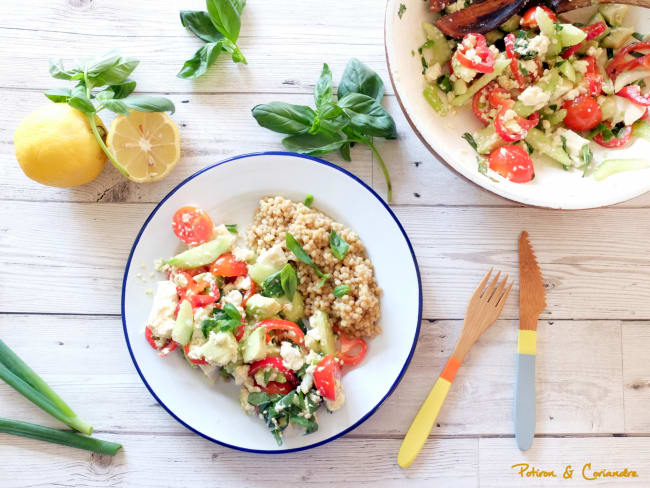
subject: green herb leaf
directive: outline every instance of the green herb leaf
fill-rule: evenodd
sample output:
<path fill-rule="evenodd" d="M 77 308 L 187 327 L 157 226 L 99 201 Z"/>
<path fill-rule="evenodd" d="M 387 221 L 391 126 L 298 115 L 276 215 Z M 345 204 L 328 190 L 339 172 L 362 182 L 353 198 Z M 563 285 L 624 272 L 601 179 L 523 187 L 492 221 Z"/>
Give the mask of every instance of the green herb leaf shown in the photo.
<path fill-rule="evenodd" d="M 567 142 L 566 137 L 562 135 L 563 136 L 560 136 L 562 143 L 562 148 L 564 152 L 568 155 Z"/>
<path fill-rule="evenodd" d="M 320 113 L 321 109 L 327 106 L 334 107 L 336 105 L 332 105 L 333 99 L 333 85 L 332 74 L 329 66 L 325 63 L 323 66 L 321 74 L 314 88 L 314 96 L 316 107 Z M 337 114 L 329 118 L 334 118 Z M 322 119 L 324 118 L 321 114 Z"/>
<path fill-rule="evenodd" d="M 71 95 L 71 89 L 67 88 L 61 88 L 49 90 L 45 92 L 45 96 L 52 101 L 56 103 L 67 103 L 68 99 Z"/>
<path fill-rule="evenodd" d="M 229 302 L 221 309 L 215 309 L 211 317 L 204 320 L 201 325 L 202 333 L 207 340 L 211 331 L 215 329 L 220 332 L 232 332 L 242 324 L 242 318 L 237 308 Z"/>
<path fill-rule="evenodd" d="M 188 29 L 200 39 L 208 43 L 212 43 L 217 42 L 224 37 L 216 28 L 212 21 L 208 12 L 202 11 L 180 10 L 180 17 L 182 25 Z"/>
<path fill-rule="evenodd" d="M 264 392 L 253 392 L 248 395 L 248 403 L 254 406 L 260 406 L 271 403 L 271 399 L 270 395 Z"/>
<path fill-rule="evenodd" d="M 332 229 L 329 236 L 329 243 L 330 249 L 333 255 L 339 260 L 343 260 L 349 250 L 349 245 L 344 238 L 339 235 L 334 229 Z"/>
<path fill-rule="evenodd" d="M 604 142 L 606 142 L 616 137 L 615 136 L 612 130 L 605 124 L 601 122 L 590 132 L 587 138 L 591 140 L 599 134 L 600 134 Z"/>
<path fill-rule="evenodd" d="M 175 113 L 175 106 L 169 99 L 162 97 L 143 96 L 138 95 L 136 96 L 132 96 L 123 100 L 126 106 L 132 109 L 142 112 L 166 112 Z"/>
<path fill-rule="evenodd" d="M 92 114 L 96 112 L 96 110 L 92 102 L 88 99 L 86 95 L 85 88 L 83 84 L 79 84 L 71 90 L 71 95 L 68 101 L 69 105 L 86 114 Z"/>
<path fill-rule="evenodd" d="M 233 0 L 206 0 L 206 6 L 211 20 L 216 29 L 233 42 L 236 42 L 239 36 L 241 25 L 241 12 L 245 5 L 245 1 L 240 2 Z"/>
<path fill-rule="evenodd" d="M 118 58 L 118 62 L 101 70 L 89 71 L 88 76 L 92 86 L 97 87 L 107 85 L 112 85 L 119 84 L 126 80 L 139 64 L 139 60 L 132 58 Z"/>
<path fill-rule="evenodd" d="M 405 12 L 407 8 L 405 4 L 401 3 L 400 4 L 398 11 L 398 16 L 401 20 Z"/>
<path fill-rule="evenodd" d="M 344 143 L 339 149 L 341 157 L 346 161 L 350 162 L 351 160 L 350 148 L 351 144 L 349 143 Z"/>
<path fill-rule="evenodd" d="M 340 148 L 344 144 L 348 142 L 347 136 L 339 134 L 331 134 L 322 132 L 317 134 L 302 134 L 289 136 L 283 139 L 282 143 L 287 150 L 301 154 L 318 155 L 324 154 Z"/>
<path fill-rule="evenodd" d="M 445 74 L 437 79 L 437 83 L 440 88 L 443 92 L 447 93 L 451 92 L 453 88 L 451 82 L 450 78 L 449 76 Z"/>
<path fill-rule="evenodd" d="M 222 40 L 206 44 L 196 51 L 193 57 L 185 62 L 182 68 L 176 76 L 180 78 L 189 79 L 194 79 L 204 74 L 213 64 L 223 49 L 223 43 Z"/>
<path fill-rule="evenodd" d="M 593 154 L 589 146 L 589 144 L 584 144 L 581 149 L 581 154 L 582 158 L 585 163 L 584 169 L 583 172 L 583 177 L 586 176 L 589 166 L 593 159 Z"/>
<path fill-rule="evenodd" d="M 307 194 L 304 199 L 303 204 L 308 207 L 309 207 L 313 204 L 314 198 L 315 197 L 311 194 Z"/>
<path fill-rule="evenodd" d="M 384 94 L 384 85 L 379 75 L 369 68 L 356 58 L 352 58 L 348 63 L 338 86 L 338 98 L 341 99 L 351 93 L 358 93 L 366 95 L 380 102 Z"/>
<path fill-rule="evenodd" d="M 335 297 L 340 298 L 346 295 L 350 292 L 350 289 L 349 285 L 339 285 L 334 288 L 333 293 Z"/>
<path fill-rule="evenodd" d="M 638 32 L 634 32 L 632 35 L 633 37 L 639 41 L 643 41 L 644 37 L 644 35 Z"/>
<path fill-rule="evenodd" d="M 303 416 L 291 415 L 289 418 L 291 421 L 305 429 L 305 434 L 309 434 L 318 431 L 318 425 L 312 416 L 308 419 Z"/>
<path fill-rule="evenodd" d="M 109 98 L 120 99 L 126 98 L 135 90 L 136 86 L 136 82 L 133 80 L 127 79 L 122 82 L 118 84 L 111 85 L 102 92 L 100 94 L 108 91 L 112 92 L 113 96 Z"/>
<path fill-rule="evenodd" d="M 83 79 L 83 71 L 77 68 L 67 70 L 64 68 L 62 60 L 58 58 L 54 58 L 49 60 L 49 72 L 52 77 L 57 79 L 68 80 L 79 80 Z"/>
<path fill-rule="evenodd" d="M 477 151 L 477 144 L 472 134 L 471 134 L 467 132 L 462 135 L 462 138 L 466 140 L 471 147 L 476 151 Z"/>
<path fill-rule="evenodd" d="M 313 262 L 311 258 L 305 251 L 292 234 L 288 232 L 286 234 L 286 245 L 289 250 L 295 255 L 297 259 L 311 267 L 321 279 L 326 280 L 330 278 L 330 275 L 322 272 Z"/>
<path fill-rule="evenodd" d="M 109 99 L 102 101 L 102 105 L 107 109 L 111 111 L 119 114 L 128 115 L 130 112 L 129 108 L 124 101 L 120 100 Z"/>
<path fill-rule="evenodd" d="M 309 107 L 301 105 L 295 105 L 282 102 L 270 102 L 272 103 L 258 105 L 253 108 L 252 113 L 259 125 L 275 132 L 286 134 L 303 134 L 309 131 L 312 126 L 315 116 L 315 112 Z"/>
<path fill-rule="evenodd" d="M 226 224 L 225 226 L 228 231 L 232 233 L 237 234 L 238 233 L 237 224 Z"/>
<path fill-rule="evenodd" d="M 384 137 L 389 139 L 396 138 L 396 128 L 394 120 L 377 100 L 361 93 L 351 93 L 339 100 L 339 105 L 350 119 L 350 126 L 354 129 L 366 135 Z"/>
<path fill-rule="evenodd" d="M 487 158 L 484 157 L 480 155 L 477 158 L 478 168 L 478 172 L 484 175 L 485 176 L 487 176 L 488 172 L 488 163 Z"/>
<path fill-rule="evenodd" d="M 534 149 L 532 145 L 525 140 L 523 140 L 524 143 L 527 151 L 529 155 L 532 155 L 534 153 Z"/>
<path fill-rule="evenodd" d="M 281 284 L 284 293 L 290 301 L 292 301 L 297 290 L 298 283 L 298 279 L 297 274 L 295 270 L 291 264 L 286 264 L 280 272 Z"/>
<path fill-rule="evenodd" d="M 262 284 L 262 290 L 260 293 L 262 296 L 275 298 L 283 296 L 285 293 L 282 286 L 281 275 L 281 270 L 272 274 L 265 279 Z"/>

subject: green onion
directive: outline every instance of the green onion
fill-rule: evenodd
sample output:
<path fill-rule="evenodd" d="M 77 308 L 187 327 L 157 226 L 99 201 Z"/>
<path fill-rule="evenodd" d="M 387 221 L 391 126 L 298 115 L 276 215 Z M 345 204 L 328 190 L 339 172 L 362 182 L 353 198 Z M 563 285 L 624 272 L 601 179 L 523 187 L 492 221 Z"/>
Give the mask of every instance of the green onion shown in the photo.
<path fill-rule="evenodd" d="M 28 383 L 8 369 L 4 364 L 0 364 L 0 378 L 21 394 L 31 401 L 37 406 L 67 425 L 76 430 L 91 435 L 93 429 L 90 425 L 80 419 L 73 414 L 73 416 L 67 415 L 54 403 L 42 393 L 34 388 Z"/>
<path fill-rule="evenodd" d="M 95 452 L 114 456 L 122 446 L 121 444 L 89 437 L 70 432 L 55 429 L 15 420 L 0 418 L 0 432 L 54 443 Z"/>

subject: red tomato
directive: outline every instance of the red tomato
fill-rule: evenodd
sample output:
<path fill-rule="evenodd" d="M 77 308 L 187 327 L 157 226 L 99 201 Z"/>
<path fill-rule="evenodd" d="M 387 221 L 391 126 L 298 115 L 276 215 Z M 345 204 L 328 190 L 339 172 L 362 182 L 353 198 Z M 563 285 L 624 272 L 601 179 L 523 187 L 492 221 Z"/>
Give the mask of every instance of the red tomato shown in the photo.
<path fill-rule="evenodd" d="M 650 67 L 650 54 L 646 54 L 639 58 L 625 58 L 629 53 L 633 51 L 642 53 L 650 49 L 650 41 L 645 41 L 643 42 L 637 42 L 629 44 L 620 49 L 619 51 L 609 63 L 606 69 L 608 75 L 613 81 L 621 73 L 628 70 L 643 66 L 646 67 Z"/>
<path fill-rule="evenodd" d="M 562 107 L 567 110 L 567 114 L 564 120 L 565 125 L 574 131 L 583 131 L 593 129 L 602 119 L 602 111 L 600 106 L 595 97 L 587 95 L 582 95 L 570 100 L 566 100 Z"/>
<path fill-rule="evenodd" d="M 210 364 L 204 359 L 195 359 L 189 358 L 188 353 L 189 355 L 189 347 L 190 347 L 189 343 L 183 348 L 185 355 L 186 359 L 190 362 L 194 364 L 201 365 L 205 365 Z"/>
<path fill-rule="evenodd" d="M 249 369 L 249 376 L 253 377 L 257 371 L 271 368 L 276 370 L 284 375 L 287 381 L 286 385 L 289 387 L 289 391 L 295 386 L 298 384 L 298 380 L 293 371 L 292 371 L 285 367 L 281 358 L 277 357 L 268 357 L 252 363 Z M 276 382 L 270 382 L 267 386 L 271 385 L 271 383 L 278 383 Z M 277 384 L 282 385 L 282 382 Z"/>
<path fill-rule="evenodd" d="M 179 344 L 171 339 L 167 339 L 162 345 L 156 344 L 156 339 L 153 334 L 150 328 L 146 326 L 145 331 L 145 338 L 152 348 L 159 352 L 160 356 L 164 356 L 171 352 L 175 350 L 178 345 Z"/>
<path fill-rule="evenodd" d="M 300 328 L 294 323 L 286 320 L 278 319 L 268 319 L 259 323 L 257 327 L 266 327 L 266 343 L 270 342 L 272 338 L 270 332 L 274 331 L 282 333 L 285 338 L 290 340 L 294 343 L 300 345 L 304 345 L 304 334 Z"/>
<path fill-rule="evenodd" d="M 532 160 L 529 155 L 522 147 L 514 145 L 506 145 L 496 149 L 489 155 L 489 168 L 515 183 L 525 183 L 531 181 L 534 175 L 534 169 Z"/>
<path fill-rule="evenodd" d="M 250 297 L 257 293 L 257 285 L 255 281 L 249 276 L 250 281 L 251 283 L 250 287 L 246 292 L 243 297 L 241 306 L 245 309 L 246 304 Z"/>
<path fill-rule="evenodd" d="M 626 145 L 630 141 L 632 133 L 632 126 L 626 126 L 618 132 L 618 137 L 614 137 L 606 141 L 603 138 L 602 134 L 598 133 L 593 140 L 600 145 L 607 148 L 617 148 Z M 609 127 L 612 127 L 608 120 L 605 124 Z"/>
<path fill-rule="evenodd" d="M 494 71 L 494 66 L 495 60 L 493 52 L 489 50 L 486 39 L 482 34 L 474 33 L 470 33 L 465 36 L 457 48 L 456 55 L 458 62 L 467 67 L 482 73 L 490 73 Z M 466 54 L 469 51 L 473 51 L 472 57 L 467 57 Z"/>
<path fill-rule="evenodd" d="M 177 210 L 173 217 L 172 229 L 179 239 L 188 244 L 193 245 L 200 244 L 209 240 L 213 232 L 213 224 L 210 218 L 202 208 L 191 206 L 186 206 Z"/>
<path fill-rule="evenodd" d="M 350 338 L 338 331 L 338 336 L 341 346 L 340 352 L 337 354 L 337 358 L 341 360 L 344 364 L 351 365 L 357 365 L 363 358 L 367 351 L 367 342 L 362 338 Z"/>
<path fill-rule="evenodd" d="M 472 109 L 475 115 L 483 124 L 488 125 L 491 121 L 488 114 L 490 110 L 489 97 L 490 94 L 497 86 L 496 82 L 491 82 L 476 93 L 473 98 L 472 103 Z"/>
<path fill-rule="evenodd" d="M 557 22 L 557 17 L 555 13 L 549 8 L 545 6 L 535 6 L 528 9 L 524 14 L 520 22 L 521 26 L 529 29 L 538 27 L 536 16 L 537 12 L 536 11 L 537 8 L 540 8 L 545 11 L 553 22 Z"/>
<path fill-rule="evenodd" d="M 633 102 L 638 105 L 647 107 L 650 106 L 650 96 L 645 96 L 641 94 L 639 85 L 630 85 L 623 88 L 617 92 L 617 95 L 627 98 Z"/>
<path fill-rule="evenodd" d="M 188 300 L 191 304 L 193 308 L 205 307 L 207 305 L 217 302 L 220 298 L 220 292 L 218 287 L 215 282 L 210 282 L 202 279 L 197 281 L 188 272 L 180 272 L 185 278 L 188 284 L 183 287 L 177 287 L 177 291 L 179 296 L 179 304 L 176 311 L 184 299 Z"/>
<path fill-rule="evenodd" d="M 328 354 L 317 364 L 316 369 L 313 374 L 314 380 L 314 384 L 322 396 L 332 401 L 336 400 L 336 381 L 340 381 L 341 373 L 340 367 L 332 355 Z"/>
<path fill-rule="evenodd" d="M 288 382 L 282 383 L 273 381 L 269 381 L 266 386 L 257 385 L 261 390 L 270 395 L 278 394 L 283 395 L 287 394 L 292 391 L 292 386 Z"/>
<path fill-rule="evenodd" d="M 231 277 L 246 276 L 248 273 L 248 268 L 245 262 L 236 260 L 232 253 L 225 253 L 215 260 L 215 261 L 210 268 L 211 273 L 218 276 Z"/>

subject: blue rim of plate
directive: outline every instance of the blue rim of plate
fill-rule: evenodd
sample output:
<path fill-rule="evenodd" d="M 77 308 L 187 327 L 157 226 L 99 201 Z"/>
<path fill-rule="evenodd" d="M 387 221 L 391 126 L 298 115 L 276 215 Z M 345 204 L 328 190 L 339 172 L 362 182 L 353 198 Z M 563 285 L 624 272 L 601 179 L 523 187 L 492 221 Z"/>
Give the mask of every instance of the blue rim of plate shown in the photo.
<path fill-rule="evenodd" d="M 249 453 L 274 454 L 290 453 L 314 448 L 329 443 L 350 432 L 369 419 L 394 391 L 405 373 L 411 361 L 419 336 L 421 326 L 423 301 L 420 271 L 412 245 L 398 218 L 382 198 L 369 186 L 358 177 L 350 172 L 330 162 L 311 156 L 291 152 L 277 151 L 262 152 L 242 154 L 208 166 L 189 176 L 170 191 L 156 206 L 148 216 L 137 235 L 128 257 L 123 278 L 121 298 L 121 310 L 123 330 L 129 354 L 139 376 L 150 393 L 154 398 L 167 412 L 171 416 L 182 425 L 199 436 L 222 446 Z M 408 246 L 415 268 L 418 284 L 418 316 L 414 338 L 409 354 L 401 370 L 393 384 L 379 402 L 356 422 L 342 431 L 324 440 L 304 446 L 290 449 L 269 450 L 259 449 L 251 449 L 222 442 L 199 431 L 191 426 L 181 419 L 161 401 L 147 381 L 140 369 L 132 350 L 125 320 L 125 302 L 126 284 L 133 254 L 146 227 L 161 206 L 179 189 L 187 183 L 203 173 L 225 164 L 242 159 L 260 156 L 287 156 L 296 157 L 312 161 L 332 168 L 348 176 L 364 187 L 368 191 L 380 202 L 396 223 L 402 234 Z"/>

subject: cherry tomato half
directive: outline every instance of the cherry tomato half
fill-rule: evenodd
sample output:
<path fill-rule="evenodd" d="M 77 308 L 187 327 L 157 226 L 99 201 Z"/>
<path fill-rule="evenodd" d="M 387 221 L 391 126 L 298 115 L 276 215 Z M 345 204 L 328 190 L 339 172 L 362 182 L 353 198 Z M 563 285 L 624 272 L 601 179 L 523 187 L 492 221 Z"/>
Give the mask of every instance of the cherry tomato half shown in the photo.
<path fill-rule="evenodd" d="M 632 133 L 632 126 L 626 126 L 618 132 L 617 136 L 605 141 L 601 133 L 599 133 L 595 136 L 593 140 L 600 145 L 607 148 L 616 148 L 621 147 L 625 145 L 630 141 Z M 612 127 L 609 121 L 604 123 L 609 127 Z"/>
<path fill-rule="evenodd" d="M 564 120 L 565 125 L 574 131 L 583 131 L 593 129 L 602 119 L 602 110 L 596 98 L 588 95 L 582 95 L 570 100 L 566 100 L 562 107 L 567 110 L 567 114 Z"/>
<path fill-rule="evenodd" d="M 489 155 L 489 168 L 515 183 L 525 183 L 531 181 L 534 175 L 534 169 L 532 160 L 529 155 L 522 147 L 514 145 L 506 145 L 496 149 Z"/>
<path fill-rule="evenodd" d="M 332 354 L 329 354 L 319 361 L 313 374 L 314 380 L 314 385 L 322 396 L 332 401 L 336 400 L 336 381 L 340 381 L 341 373 L 340 367 Z"/>
<path fill-rule="evenodd" d="M 343 334 L 339 330 L 338 335 L 341 347 L 339 353 L 337 354 L 337 358 L 347 365 L 356 365 L 363 359 L 367 351 L 367 342 L 362 338 L 350 338 Z"/>
<path fill-rule="evenodd" d="M 168 339 L 161 345 L 158 344 L 150 328 L 146 326 L 145 331 L 145 338 L 154 350 L 159 351 L 160 356 L 164 356 L 175 350 L 178 345 L 179 344 L 171 339 Z"/>
<path fill-rule="evenodd" d="M 540 8 L 545 11 L 553 22 L 557 22 L 557 17 L 555 13 L 549 8 L 545 6 L 535 6 L 528 9 L 524 14 L 520 22 L 521 26 L 529 29 L 539 27 L 536 18 L 537 12 L 537 8 Z"/>
<path fill-rule="evenodd" d="M 177 237 L 187 244 L 193 245 L 200 244 L 209 240 L 213 232 L 213 222 L 202 208 L 191 206 L 187 206 L 181 208 L 176 211 L 173 217 L 172 228 Z"/>
<path fill-rule="evenodd" d="M 218 276 L 233 277 L 246 276 L 248 273 L 248 267 L 245 262 L 237 260 L 232 253 L 225 253 L 215 260 L 215 261 L 210 268 L 211 273 Z"/>

